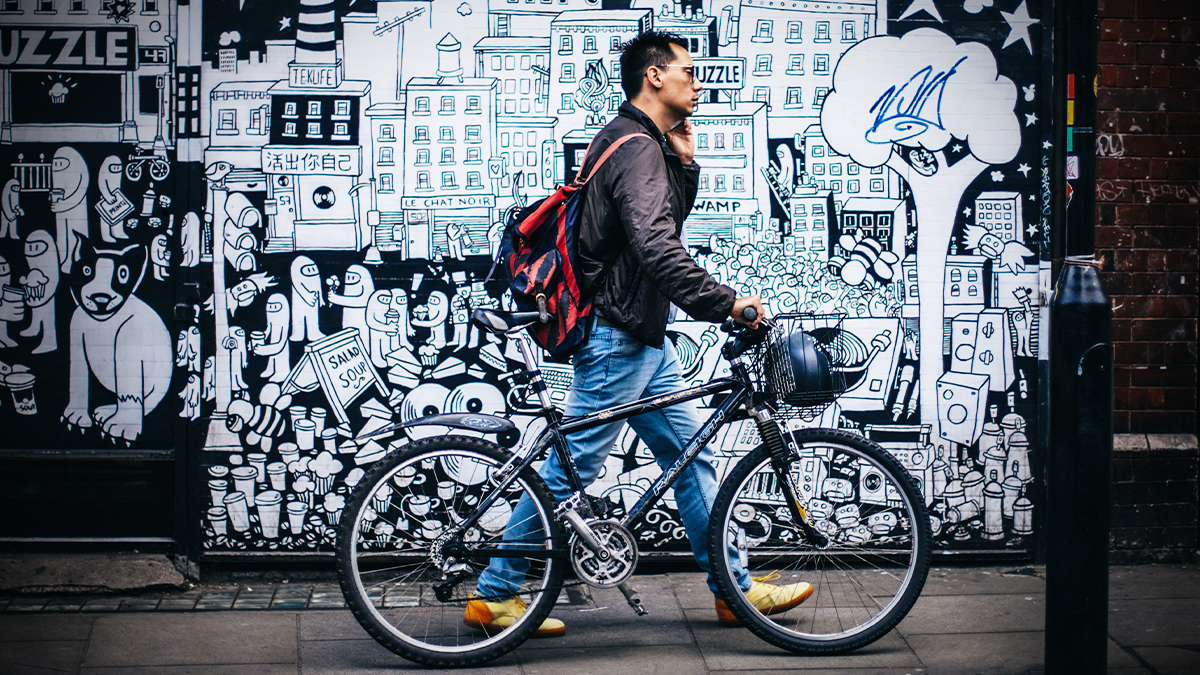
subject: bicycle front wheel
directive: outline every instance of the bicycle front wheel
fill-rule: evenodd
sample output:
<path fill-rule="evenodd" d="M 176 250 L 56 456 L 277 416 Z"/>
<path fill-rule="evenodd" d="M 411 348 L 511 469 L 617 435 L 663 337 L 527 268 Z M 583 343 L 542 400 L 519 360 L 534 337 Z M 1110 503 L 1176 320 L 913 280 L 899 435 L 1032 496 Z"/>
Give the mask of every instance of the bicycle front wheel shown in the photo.
<path fill-rule="evenodd" d="M 735 466 L 718 493 L 711 517 L 709 546 L 718 584 L 730 610 L 752 632 L 774 645 L 801 654 L 829 654 L 853 650 L 874 642 L 888 632 L 908 613 L 923 587 L 929 569 L 931 530 L 924 503 L 915 482 L 885 450 L 865 438 L 835 430 L 803 430 L 791 434 L 799 453 L 791 457 L 786 469 L 807 511 L 807 523 L 826 540 L 814 541 L 793 520 L 776 466 L 765 446 L 756 449 Z M 782 585 L 806 582 L 813 586 L 812 594 L 801 604 L 785 612 L 765 616 L 742 592 L 737 581 L 740 569 L 765 582 Z"/>
<path fill-rule="evenodd" d="M 539 476 L 531 470 L 524 471 L 471 528 L 464 524 L 495 489 L 494 473 L 510 455 L 494 443 L 470 437 L 452 435 L 420 440 L 378 462 L 356 487 L 340 524 L 337 541 L 337 567 L 341 587 L 351 611 L 369 634 L 384 646 L 409 660 L 438 667 L 475 665 L 494 659 L 516 648 L 537 629 L 553 607 L 562 584 L 565 560 L 554 557 L 553 547 L 565 548 L 563 535 L 552 515 L 553 499 Z M 489 628 L 463 621 L 467 604 L 476 594 L 477 579 L 494 552 L 521 568 L 529 568 L 516 592 L 527 604 L 527 610 L 508 626 Z M 495 603 L 506 598 L 474 598 Z M 510 533 L 519 530 L 523 533 L 517 542 Z"/>

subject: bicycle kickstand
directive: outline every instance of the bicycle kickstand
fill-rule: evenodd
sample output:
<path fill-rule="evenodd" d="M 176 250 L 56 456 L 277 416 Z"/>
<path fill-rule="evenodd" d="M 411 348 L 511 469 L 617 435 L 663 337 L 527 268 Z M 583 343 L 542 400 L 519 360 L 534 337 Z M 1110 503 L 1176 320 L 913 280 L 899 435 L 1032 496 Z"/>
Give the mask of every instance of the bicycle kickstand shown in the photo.
<path fill-rule="evenodd" d="M 639 593 L 631 584 L 628 580 L 618 585 L 618 588 L 625 597 L 628 603 L 638 616 L 644 616 L 648 614 L 648 611 L 643 604 Z"/>

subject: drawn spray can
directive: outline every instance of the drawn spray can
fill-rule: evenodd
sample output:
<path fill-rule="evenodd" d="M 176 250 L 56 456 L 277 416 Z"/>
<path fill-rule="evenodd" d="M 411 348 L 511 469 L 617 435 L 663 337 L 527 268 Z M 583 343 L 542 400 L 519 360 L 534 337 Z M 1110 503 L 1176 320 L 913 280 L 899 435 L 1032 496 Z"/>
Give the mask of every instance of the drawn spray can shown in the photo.
<path fill-rule="evenodd" d="M 142 204 L 140 215 L 147 217 L 152 215 L 157 198 L 157 194 L 153 187 L 153 182 L 144 194 Z"/>
<path fill-rule="evenodd" d="M 983 492 L 984 506 L 984 526 L 982 535 L 985 540 L 998 540 L 1004 537 L 1002 518 L 1002 512 L 1003 490 L 998 482 L 993 481 L 988 483 Z"/>

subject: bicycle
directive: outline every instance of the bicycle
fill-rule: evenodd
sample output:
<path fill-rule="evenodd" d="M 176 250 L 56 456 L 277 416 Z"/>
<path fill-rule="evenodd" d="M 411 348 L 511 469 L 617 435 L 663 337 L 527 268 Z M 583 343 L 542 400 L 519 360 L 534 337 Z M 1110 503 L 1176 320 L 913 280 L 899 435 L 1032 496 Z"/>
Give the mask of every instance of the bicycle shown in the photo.
<path fill-rule="evenodd" d="M 724 423 L 752 419 L 762 443 L 738 462 L 721 485 L 710 516 L 709 549 L 714 576 L 730 610 L 753 634 L 783 649 L 805 654 L 829 654 L 855 650 L 884 636 L 908 613 L 923 587 L 930 563 L 931 524 L 915 480 L 883 448 L 863 436 L 836 429 L 787 429 L 788 416 L 811 417 L 842 393 L 853 356 L 841 327 L 842 315 L 783 315 L 754 331 L 727 319 L 723 328 L 729 335 L 721 350 L 731 375 L 665 395 L 646 398 L 580 417 L 564 419 L 549 397 L 524 328 L 538 320 L 538 312 L 506 312 L 477 309 L 471 318 L 478 326 L 517 343 L 546 426 L 532 442 L 521 442 L 510 452 L 494 442 L 457 433 L 411 441 L 376 463 L 355 487 L 339 526 L 336 548 L 338 577 L 351 612 L 374 639 L 403 658 L 431 666 L 472 666 L 504 655 L 528 639 L 551 611 L 563 586 L 568 561 L 580 583 L 621 590 L 636 613 L 647 613 L 630 581 L 638 562 L 634 523 L 655 504 Z M 564 438 L 568 434 L 706 396 L 714 397 L 715 410 L 676 460 L 625 514 L 607 512 L 606 502 L 585 494 Z M 528 609 L 509 626 L 494 634 L 464 626 L 463 614 L 478 575 L 492 557 L 522 557 L 531 565 L 521 592 Z M 756 577 L 811 582 L 815 592 L 801 605 L 770 617 L 759 613 L 740 591 L 736 579 L 739 568 Z M 484 414 L 454 413 L 412 420 L 375 433 L 430 424 L 510 437 L 517 429 L 509 419 Z M 532 465 L 556 451 L 575 492 L 557 504 Z M 524 495 L 533 501 L 534 538 L 504 541 L 514 503 Z"/>

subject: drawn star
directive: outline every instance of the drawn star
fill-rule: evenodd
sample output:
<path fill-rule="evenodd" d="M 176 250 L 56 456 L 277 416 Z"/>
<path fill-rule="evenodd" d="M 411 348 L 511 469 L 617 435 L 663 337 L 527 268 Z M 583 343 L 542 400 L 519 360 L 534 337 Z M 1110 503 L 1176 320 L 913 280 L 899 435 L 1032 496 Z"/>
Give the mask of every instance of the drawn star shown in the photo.
<path fill-rule="evenodd" d="M 1032 126 L 1037 121 L 1037 117 L 1036 113 L 1026 113 L 1026 126 Z"/>
<path fill-rule="evenodd" d="M 963 213 L 964 217 L 970 217 L 972 211 L 970 207 L 966 207 L 963 209 Z"/>
<path fill-rule="evenodd" d="M 935 5 L 933 0 L 914 0 L 900 16 L 898 20 L 902 20 L 921 11 L 924 11 L 939 22 L 943 22 L 941 15 Z"/>
<path fill-rule="evenodd" d="M 1036 199 L 1035 195 L 1031 194 L 1028 196 L 1029 201 L 1036 201 Z"/>
<path fill-rule="evenodd" d="M 114 23 L 129 22 L 130 18 L 134 12 L 133 2 L 130 0 L 111 0 L 107 5 L 108 13 L 106 18 L 113 19 Z"/>
<path fill-rule="evenodd" d="M 1003 49 L 1018 41 L 1023 41 L 1030 54 L 1032 54 L 1032 43 L 1029 33 L 1029 26 L 1040 23 L 1040 20 L 1031 18 L 1028 13 L 1026 2 L 1022 0 L 1021 4 L 1011 13 L 1000 11 L 1009 26 L 1009 33 L 1001 49 Z"/>
<path fill-rule="evenodd" d="M 1030 224 L 1026 231 L 1031 238 L 1037 234 L 1039 230 L 1037 226 Z"/>
<path fill-rule="evenodd" d="M 962 148 L 961 144 L 956 143 L 953 147 L 952 145 L 952 151 L 956 153 L 961 152 Z"/>
<path fill-rule="evenodd" d="M 1053 146 L 1051 142 L 1047 140 L 1043 142 L 1043 146 L 1042 144 L 1043 149 L 1049 149 L 1053 147 Z"/>
<path fill-rule="evenodd" d="M 1028 164 L 1022 163 L 1017 170 L 1023 174 L 1023 176 L 1027 178 L 1029 172 L 1031 168 Z"/>
<path fill-rule="evenodd" d="M 280 19 L 280 26 L 279 30 L 282 31 L 286 30 L 291 27 L 291 22 L 292 18 L 289 16 L 285 16 Z"/>
<path fill-rule="evenodd" d="M 1004 180 L 1004 176 L 1002 172 L 997 170 L 998 171 L 992 171 L 990 175 L 993 182 L 1001 182 Z"/>

